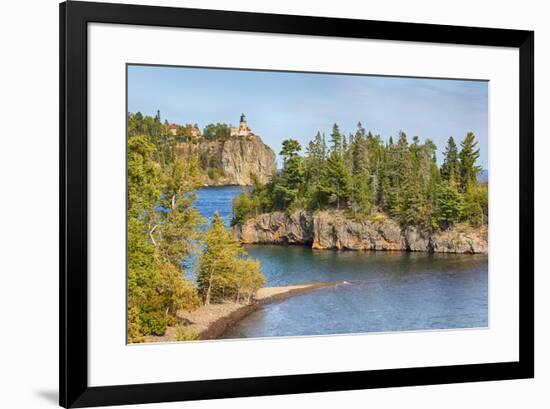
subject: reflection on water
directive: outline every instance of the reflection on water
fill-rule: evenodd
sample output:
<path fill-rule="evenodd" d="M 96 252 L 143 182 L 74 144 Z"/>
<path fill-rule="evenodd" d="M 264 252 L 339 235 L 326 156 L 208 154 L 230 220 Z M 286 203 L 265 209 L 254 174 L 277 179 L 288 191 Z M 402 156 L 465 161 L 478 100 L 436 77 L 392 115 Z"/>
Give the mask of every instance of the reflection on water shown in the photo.
<path fill-rule="evenodd" d="M 361 332 L 484 327 L 488 326 L 488 275 L 487 256 L 393 252 L 341 252 L 326 250 L 316 250 L 303 246 L 245 246 L 251 256 L 260 260 L 266 279 L 266 286 L 279 286 L 318 281 L 337 281 L 340 285 L 292 297 L 280 302 L 268 305 L 248 316 L 225 334 L 225 338 L 356 333 Z M 210 217 L 216 210 L 229 221 L 231 217 L 231 198 L 241 192 L 239 186 L 199 189 L 197 205 L 203 216 Z"/>

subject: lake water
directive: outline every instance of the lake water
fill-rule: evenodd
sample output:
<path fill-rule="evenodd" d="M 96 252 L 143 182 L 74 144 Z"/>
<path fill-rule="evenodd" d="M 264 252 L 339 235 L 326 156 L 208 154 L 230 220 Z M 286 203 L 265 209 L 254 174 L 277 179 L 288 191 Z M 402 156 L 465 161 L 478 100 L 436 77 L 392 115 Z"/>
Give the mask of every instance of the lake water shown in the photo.
<path fill-rule="evenodd" d="M 327 250 L 313 250 L 306 246 L 246 245 L 249 254 L 260 261 L 266 278 L 266 286 L 279 286 L 320 281 L 335 281 L 341 283 L 335 286 L 292 297 L 277 303 L 266 305 L 241 321 L 225 334 L 223 338 L 287 336 L 438 329 L 487 327 L 488 323 L 488 273 L 487 256 L 393 252 L 342 252 Z M 196 205 L 204 217 L 210 217 L 217 210 L 229 224 L 231 217 L 231 199 L 242 191 L 239 187 L 200 188 Z"/>

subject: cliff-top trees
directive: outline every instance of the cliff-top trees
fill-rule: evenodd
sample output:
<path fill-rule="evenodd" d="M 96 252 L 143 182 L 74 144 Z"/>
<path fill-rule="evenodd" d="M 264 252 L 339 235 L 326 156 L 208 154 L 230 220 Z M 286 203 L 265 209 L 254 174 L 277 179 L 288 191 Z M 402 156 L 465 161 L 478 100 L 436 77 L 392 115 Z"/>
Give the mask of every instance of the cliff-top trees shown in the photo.
<path fill-rule="evenodd" d="M 285 141 L 281 153 L 285 162 L 282 171 L 265 186 L 255 186 L 251 192 L 242 194 L 234 203 L 234 223 L 242 223 L 248 218 L 263 212 L 278 210 L 290 211 L 300 208 L 315 210 L 330 209 L 343 210 L 352 218 L 363 218 L 377 212 L 385 213 L 404 225 L 412 225 L 424 229 L 447 228 L 458 222 L 467 222 L 474 225 L 487 224 L 487 187 L 477 183 L 479 150 L 473 133 L 468 133 L 460 145 L 460 152 L 452 137 L 447 141 L 441 169 L 437 165 L 435 144 L 429 139 L 422 142 L 418 136 L 413 137 L 411 144 L 404 132 L 400 132 L 395 142 L 391 136 L 385 145 L 380 137 L 366 131 L 359 122 L 355 133 L 346 138 L 335 123 L 330 134 L 330 150 L 326 145 L 324 138 L 319 131 L 308 144 L 304 157 L 300 156 L 299 142 L 292 140 Z"/>
<path fill-rule="evenodd" d="M 322 177 L 326 171 L 328 149 L 326 143 L 324 134 L 317 132 L 313 140 L 311 140 L 308 144 L 304 161 L 304 179 L 308 182 L 305 187 L 305 195 L 308 203 L 307 207 L 314 209 L 321 208 L 327 200 L 326 194 L 322 191 L 321 187 Z"/>
<path fill-rule="evenodd" d="M 205 248 L 198 262 L 198 273 L 197 280 L 199 293 L 206 304 L 230 297 L 238 301 L 242 299 L 249 301 L 253 294 L 263 285 L 265 280 L 261 272 L 259 262 L 248 257 L 241 244 L 235 240 L 230 231 L 225 228 L 223 220 L 216 212 L 213 219 L 205 234 L 204 240 Z"/>
<path fill-rule="evenodd" d="M 204 129 L 202 134 L 204 139 L 211 141 L 222 141 L 226 140 L 230 138 L 230 126 L 226 124 L 222 123 L 218 123 L 214 124 L 208 124 Z"/>
<path fill-rule="evenodd" d="M 350 207 L 355 217 L 359 213 L 367 214 L 370 213 L 373 200 L 374 192 L 372 186 L 373 178 L 369 166 L 370 159 L 368 142 L 366 132 L 361 123 L 358 123 L 356 133 L 350 139 L 348 154 L 349 162 L 348 167 L 351 168 L 351 175 L 350 180 L 351 184 L 350 201 Z"/>
<path fill-rule="evenodd" d="M 301 146 L 298 141 L 292 139 L 288 139 L 282 142 L 282 149 L 280 153 L 283 159 L 284 164 L 282 173 L 277 179 L 273 189 L 275 196 L 275 207 L 287 209 L 292 206 L 303 191 L 304 183 L 304 179 L 303 158 L 298 154 L 301 150 Z"/>
<path fill-rule="evenodd" d="M 453 137 L 451 136 L 448 140 L 446 148 L 444 154 L 444 159 L 443 163 L 441 167 L 441 175 L 444 180 L 448 181 L 452 181 L 457 184 L 461 185 L 461 168 L 458 156 L 458 149 Z"/>
<path fill-rule="evenodd" d="M 465 138 L 461 143 L 461 150 L 459 154 L 460 162 L 460 169 L 462 188 L 464 192 L 471 185 L 475 185 L 477 182 L 477 175 L 482 168 L 476 164 L 479 157 L 479 148 L 476 147 L 478 143 L 475 139 L 475 135 L 471 132 L 468 132 Z"/>

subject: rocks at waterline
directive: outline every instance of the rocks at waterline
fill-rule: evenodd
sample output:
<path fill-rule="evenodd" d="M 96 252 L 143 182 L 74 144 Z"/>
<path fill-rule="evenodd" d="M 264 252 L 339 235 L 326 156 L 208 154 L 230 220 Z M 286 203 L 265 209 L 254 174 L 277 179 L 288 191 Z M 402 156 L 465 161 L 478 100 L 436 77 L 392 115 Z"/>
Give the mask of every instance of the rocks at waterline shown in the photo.
<path fill-rule="evenodd" d="M 246 244 L 295 244 L 310 245 L 315 249 L 364 250 L 411 251 L 447 253 L 488 253 L 487 225 L 476 229 L 465 225 L 458 225 L 446 230 L 434 232 L 425 232 L 415 227 L 401 228 L 398 223 L 381 215 L 375 216 L 365 220 L 354 220 L 349 218 L 341 211 L 326 211 L 313 213 L 302 210 L 287 214 L 283 212 L 273 212 L 260 215 L 234 227 L 233 231 L 237 239 Z"/>
<path fill-rule="evenodd" d="M 313 237 L 313 218 L 311 213 L 304 211 L 297 211 L 289 215 L 282 212 L 265 213 L 248 220 L 243 224 L 239 224 L 232 228 L 237 239 L 246 244 L 311 244 Z"/>

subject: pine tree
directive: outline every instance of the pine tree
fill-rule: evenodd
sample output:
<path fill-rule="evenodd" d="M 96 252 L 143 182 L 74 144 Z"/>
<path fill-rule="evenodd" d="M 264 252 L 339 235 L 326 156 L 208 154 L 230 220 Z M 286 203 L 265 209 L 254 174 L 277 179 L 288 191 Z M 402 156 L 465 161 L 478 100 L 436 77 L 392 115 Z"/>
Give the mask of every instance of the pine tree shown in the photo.
<path fill-rule="evenodd" d="M 346 166 L 343 156 L 334 151 L 328 159 L 326 171 L 323 180 L 322 190 L 327 194 L 329 203 L 335 205 L 337 209 L 339 209 L 346 204 L 350 196 L 351 175 L 349 170 Z"/>
<path fill-rule="evenodd" d="M 339 155 L 343 155 L 343 137 L 339 129 L 338 124 L 334 123 L 332 128 L 331 139 L 331 153 Z"/>
<path fill-rule="evenodd" d="M 351 142 L 346 153 L 346 165 L 351 174 L 350 181 L 350 206 L 355 216 L 357 213 L 366 214 L 370 212 L 372 204 L 372 193 L 370 183 L 370 176 L 368 166 L 368 157 L 367 142 L 365 134 L 365 130 L 359 121 L 357 128 L 357 132 L 349 138 Z"/>
<path fill-rule="evenodd" d="M 309 142 L 306 152 L 306 156 L 304 160 L 304 168 L 305 190 L 309 205 L 308 207 L 312 209 L 317 209 L 321 208 L 325 201 L 323 197 L 323 194 L 320 190 L 320 184 L 322 175 L 326 173 L 326 146 L 324 142 L 324 135 L 322 136 L 318 131 L 313 140 Z"/>
<path fill-rule="evenodd" d="M 461 171 L 460 164 L 458 156 L 458 150 L 455 142 L 453 137 L 451 136 L 448 140 L 446 148 L 444 154 L 444 159 L 443 163 L 441 167 L 441 175 L 444 180 L 448 181 L 452 181 L 457 184 L 461 186 Z"/>
<path fill-rule="evenodd" d="M 367 161 L 370 180 L 370 184 L 373 204 L 380 204 L 381 189 L 380 189 L 383 177 L 384 154 L 385 150 L 382 140 L 379 135 L 375 136 L 369 131 L 366 138 Z"/>
<path fill-rule="evenodd" d="M 477 176 L 482 167 L 475 165 L 480 155 L 477 145 L 479 143 L 475 140 L 475 136 L 472 132 L 468 132 L 461 144 L 461 150 L 459 154 L 460 162 L 460 170 L 462 191 L 465 192 L 469 186 L 477 184 Z"/>
<path fill-rule="evenodd" d="M 350 145 L 351 157 L 351 165 L 352 173 L 356 174 L 368 170 L 368 147 L 367 140 L 365 134 L 365 130 L 359 121 L 357 126 L 358 128 L 354 136 L 353 141 Z"/>
<path fill-rule="evenodd" d="M 286 209 L 295 202 L 299 195 L 299 193 L 303 191 L 305 186 L 304 181 L 303 159 L 299 154 L 301 147 L 298 141 L 291 139 L 283 141 L 283 146 L 280 154 L 283 158 L 284 164 L 282 174 L 273 188 L 277 197 L 277 203 L 281 209 Z"/>
<path fill-rule="evenodd" d="M 437 193 L 436 206 L 437 204 L 436 218 L 440 226 L 444 228 L 448 228 L 458 221 L 459 221 L 461 213 L 462 201 L 461 194 L 457 189 L 456 185 L 447 181 L 442 181 L 437 187 Z"/>
<path fill-rule="evenodd" d="M 214 301 L 219 301 L 230 297 L 238 302 L 244 294 L 249 302 L 251 297 L 262 285 L 265 281 L 258 262 L 248 257 L 242 246 L 233 236 L 231 232 L 225 228 L 223 218 L 216 212 L 210 226 L 205 233 L 205 248 L 199 260 L 197 280 L 199 293 L 207 305 Z"/>

